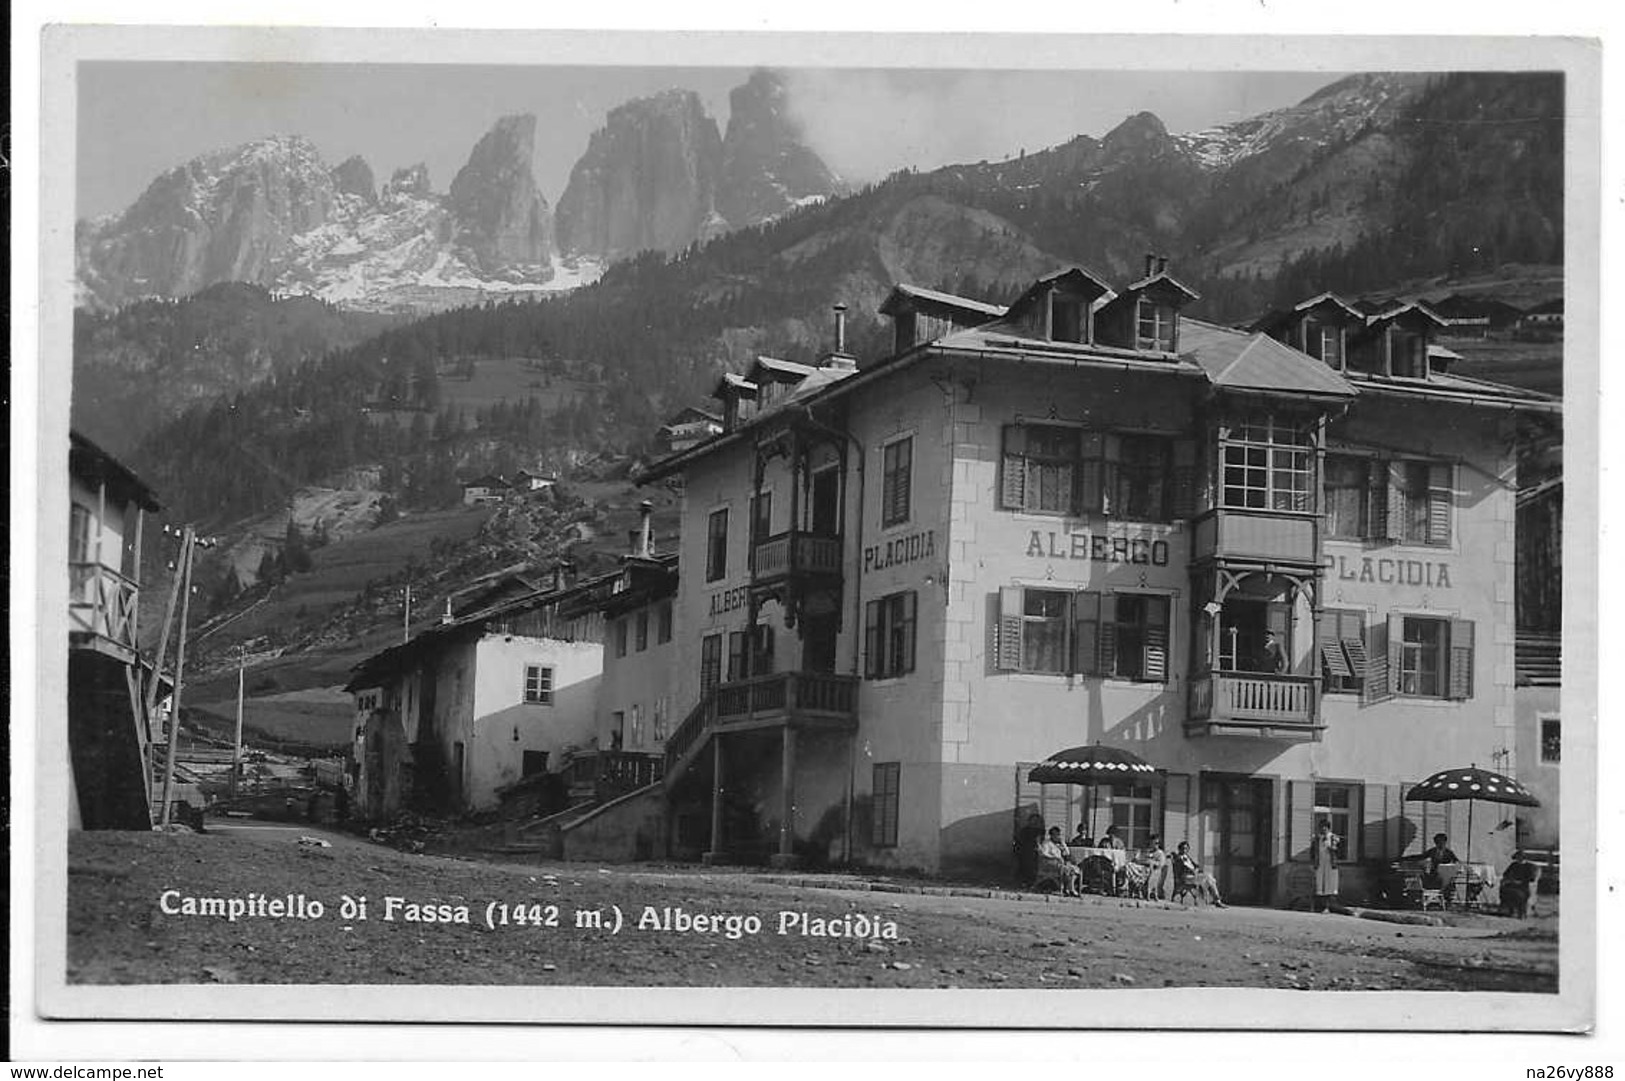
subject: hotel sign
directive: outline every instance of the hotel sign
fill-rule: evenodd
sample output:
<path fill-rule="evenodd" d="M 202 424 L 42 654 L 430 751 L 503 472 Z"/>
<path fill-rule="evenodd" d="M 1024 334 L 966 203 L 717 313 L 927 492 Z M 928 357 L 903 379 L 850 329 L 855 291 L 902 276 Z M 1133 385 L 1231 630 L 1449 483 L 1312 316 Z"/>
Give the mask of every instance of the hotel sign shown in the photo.
<path fill-rule="evenodd" d="M 1452 588 L 1448 563 L 1444 562 L 1389 558 L 1349 557 L 1338 555 L 1327 555 L 1326 560 L 1327 576 L 1340 581 L 1419 586 L 1430 588 Z"/>
<path fill-rule="evenodd" d="M 1030 533 L 1025 553 L 1028 557 L 1099 562 L 1103 563 L 1166 566 L 1170 558 L 1169 543 L 1165 540 L 1100 534 L 1047 532 L 1035 530 Z"/>
<path fill-rule="evenodd" d="M 863 568 L 864 573 L 885 569 L 932 557 L 935 553 L 935 530 L 927 530 L 904 536 L 878 544 L 864 547 Z"/>
<path fill-rule="evenodd" d="M 740 586 L 712 593 L 710 597 L 709 614 L 715 616 L 746 607 L 749 591 L 747 586 Z"/>

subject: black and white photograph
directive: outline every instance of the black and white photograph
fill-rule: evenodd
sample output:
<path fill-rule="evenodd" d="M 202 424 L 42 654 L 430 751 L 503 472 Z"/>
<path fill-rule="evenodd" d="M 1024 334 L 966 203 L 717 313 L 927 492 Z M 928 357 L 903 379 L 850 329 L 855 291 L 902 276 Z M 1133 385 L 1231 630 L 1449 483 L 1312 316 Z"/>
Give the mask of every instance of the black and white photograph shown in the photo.
<path fill-rule="evenodd" d="M 1214 38 L 530 32 L 56 25 L 42 31 L 39 268 L 34 669 L 13 673 L 37 698 L 12 768 L 31 772 L 35 874 L 15 906 L 32 909 L 33 975 L 42 1019 L 1584 1032 L 1597 1023 L 1598 470 L 1601 64 L 1577 39 L 1401 37 Z"/>

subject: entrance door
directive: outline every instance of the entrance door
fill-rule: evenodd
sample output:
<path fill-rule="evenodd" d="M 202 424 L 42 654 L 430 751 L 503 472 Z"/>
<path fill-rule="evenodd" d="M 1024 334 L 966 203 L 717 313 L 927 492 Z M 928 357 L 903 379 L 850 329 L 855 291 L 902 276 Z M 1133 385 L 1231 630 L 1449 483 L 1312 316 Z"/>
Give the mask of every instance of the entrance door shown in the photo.
<path fill-rule="evenodd" d="M 833 674 L 836 670 L 838 633 L 836 615 L 804 616 L 802 625 L 803 643 L 803 671 Z"/>
<path fill-rule="evenodd" d="M 1204 774 L 1201 784 L 1202 859 L 1217 881 L 1222 895 L 1229 902 L 1265 904 L 1269 901 L 1270 840 L 1272 793 L 1272 782 L 1244 776 Z"/>
<path fill-rule="evenodd" d="M 836 536 L 839 530 L 839 505 L 840 473 L 838 468 L 833 466 L 813 473 L 811 481 L 811 508 L 809 532 L 823 536 Z"/>

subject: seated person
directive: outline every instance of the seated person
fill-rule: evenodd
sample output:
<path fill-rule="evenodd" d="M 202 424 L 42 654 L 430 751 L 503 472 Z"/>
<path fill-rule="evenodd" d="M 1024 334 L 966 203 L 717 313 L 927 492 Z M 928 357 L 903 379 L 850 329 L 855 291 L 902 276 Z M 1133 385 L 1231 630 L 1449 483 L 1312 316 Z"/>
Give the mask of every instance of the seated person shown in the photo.
<path fill-rule="evenodd" d="M 1522 850 L 1515 852 L 1502 878 L 1499 895 L 1503 914 L 1525 918 L 1532 914 L 1531 901 L 1539 870 L 1533 863 L 1527 860 Z"/>
<path fill-rule="evenodd" d="M 1108 827 L 1105 834 L 1099 841 L 1099 847 L 1104 848 L 1122 850 L 1126 849 L 1126 844 L 1121 837 L 1118 825 L 1113 825 Z"/>
<path fill-rule="evenodd" d="M 1220 897 L 1216 882 L 1211 875 L 1205 872 L 1190 853 L 1188 841 L 1180 841 L 1171 863 L 1173 872 L 1176 894 L 1184 890 L 1193 889 L 1201 895 L 1206 897 L 1215 907 L 1227 907 Z"/>
<path fill-rule="evenodd" d="M 1039 841 L 1037 848 L 1038 864 L 1038 879 L 1053 876 L 1061 880 L 1063 896 L 1076 896 L 1080 894 L 1081 880 L 1081 871 L 1073 861 L 1063 841 L 1061 828 L 1057 826 L 1051 828 L 1047 837 Z"/>
<path fill-rule="evenodd" d="M 1094 847 L 1094 841 L 1085 834 L 1085 823 L 1079 822 L 1075 836 L 1067 843 L 1072 847 Z"/>
<path fill-rule="evenodd" d="M 1444 883 L 1437 869 L 1442 865 L 1458 863 L 1457 855 L 1448 847 L 1448 834 L 1440 833 L 1433 837 L 1433 846 L 1423 854 L 1426 864 L 1423 877 L 1424 887 L 1431 889 L 1441 889 Z"/>

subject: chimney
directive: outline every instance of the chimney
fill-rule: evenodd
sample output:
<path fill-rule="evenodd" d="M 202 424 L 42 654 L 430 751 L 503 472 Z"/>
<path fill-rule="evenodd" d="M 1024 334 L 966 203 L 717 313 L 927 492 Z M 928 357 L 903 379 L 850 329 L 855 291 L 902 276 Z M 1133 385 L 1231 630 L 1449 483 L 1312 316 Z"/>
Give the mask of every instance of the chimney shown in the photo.
<path fill-rule="evenodd" d="M 448 624 L 454 622 L 454 617 L 451 598 L 448 596 L 445 600 L 444 610 L 440 620 L 441 624 Z"/>
<path fill-rule="evenodd" d="M 1155 272 L 1156 258 L 1155 253 L 1145 253 L 1144 277 L 1151 277 Z"/>
<path fill-rule="evenodd" d="M 652 501 L 646 499 L 640 502 L 640 524 L 638 546 L 636 554 L 646 559 L 653 557 L 652 518 L 654 506 Z"/>
<path fill-rule="evenodd" d="M 823 367 L 831 369 L 846 370 L 856 370 L 856 360 L 846 352 L 846 304 L 837 302 L 833 307 L 835 315 L 835 337 L 834 350 L 823 358 Z"/>
<path fill-rule="evenodd" d="M 1165 254 L 1157 257 L 1157 273 L 1165 273 L 1167 269 L 1168 258 Z"/>

